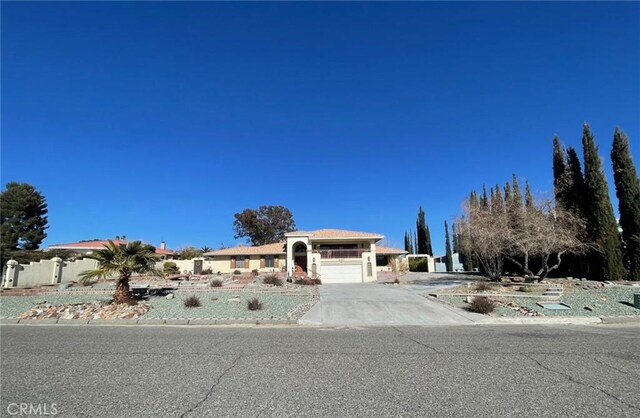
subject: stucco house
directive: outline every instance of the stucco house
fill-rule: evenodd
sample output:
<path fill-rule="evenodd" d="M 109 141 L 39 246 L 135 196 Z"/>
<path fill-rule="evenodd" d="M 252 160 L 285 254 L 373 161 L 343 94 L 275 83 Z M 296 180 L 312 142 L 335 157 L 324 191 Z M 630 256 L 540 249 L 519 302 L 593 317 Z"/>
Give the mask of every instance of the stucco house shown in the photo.
<path fill-rule="evenodd" d="M 292 276 L 298 268 L 311 277 L 319 277 L 323 283 L 354 283 L 374 281 L 377 279 L 377 271 L 382 268 L 386 268 L 389 258 L 403 256 L 406 252 L 400 249 L 379 247 L 375 244 L 384 238 L 382 234 L 333 229 L 322 229 L 313 231 L 297 231 L 286 233 L 284 241 L 261 246 L 242 246 L 209 252 L 203 255 L 213 262 L 213 271 L 225 273 L 237 271 L 245 272 L 255 270 L 262 272 L 285 270 Z"/>
<path fill-rule="evenodd" d="M 98 250 L 103 250 L 109 241 L 112 241 L 116 245 L 126 245 L 129 240 L 117 239 L 112 240 L 93 240 L 62 244 L 49 245 L 44 251 L 57 249 L 70 250 L 83 255 L 88 255 Z M 160 256 L 164 260 L 172 259 L 175 255 L 173 250 L 167 249 L 165 241 L 164 241 L 155 249 L 155 253 Z"/>

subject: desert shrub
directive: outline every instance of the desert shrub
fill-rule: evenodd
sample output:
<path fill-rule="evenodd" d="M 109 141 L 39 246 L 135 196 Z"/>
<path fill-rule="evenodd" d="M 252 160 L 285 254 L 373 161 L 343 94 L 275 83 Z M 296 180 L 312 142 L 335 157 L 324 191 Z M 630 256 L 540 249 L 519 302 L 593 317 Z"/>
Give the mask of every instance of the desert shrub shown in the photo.
<path fill-rule="evenodd" d="M 138 300 L 136 298 L 132 297 L 133 298 L 129 298 L 126 303 L 130 306 L 134 306 L 138 305 Z"/>
<path fill-rule="evenodd" d="M 495 302 L 487 297 L 474 297 L 470 304 L 469 309 L 470 311 L 483 314 L 487 314 L 493 312 L 496 306 Z"/>
<path fill-rule="evenodd" d="M 393 282 L 395 283 L 393 284 L 399 284 L 400 282 L 399 278 L 396 277 Z"/>
<path fill-rule="evenodd" d="M 259 273 L 258 269 L 254 269 L 253 268 L 252 273 L 254 276 L 258 276 L 259 274 Z"/>
<path fill-rule="evenodd" d="M 200 299 L 196 296 L 190 296 L 183 301 L 185 307 L 197 307 L 201 306 L 201 304 Z"/>
<path fill-rule="evenodd" d="M 201 275 L 208 275 L 213 274 L 213 272 L 211 268 L 206 268 L 208 269 L 205 269 L 201 271 Z"/>
<path fill-rule="evenodd" d="M 241 271 L 236 269 L 237 270 L 234 270 L 233 274 L 236 275 L 240 275 L 241 273 Z"/>
<path fill-rule="evenodd" d="M 493 289 L 493 285 L 488 282 L 484 281 L 481 281 L 476 283 L 475 288 L 478 291 L 488 291 Z"/>
<path fill-rule="evenodd" d="M 263 283 L 265 284 L 277 286 L 281 286 L 283 285 L 283 281 L 275 274 L 268 274 L 270 275 L 266 275 L 263 279 Z"/>
<path fill-rule="evenodd" d="M 530 293 L 534 291 L 533 287 L 531 286 L 521 286 L 519 289 L 520 292 Z"/>
<path fill-rule="evenodd" d="M 247 305 L 249 310 L 253 311 L 257 310 L 261 310 L 263 307 L 262 303 L 260 302 L 258 298 L 253 298 L 249 300 L 248 299 Z"/>
<path fill-rule="evenodd" d="M 294 280 L 294 283 L 300 285 L 318 285 L 322 284 L 321 280 L 317 278 L 314 279 L 310 278 L 299 278 Z"/>
<path fill-rule="evenodd" d="M 175 262 L 169 261 L 168 261 L 163 264 L 163 272 L 165 275 L 170 274 L 179 274 L 180 270 Z"/>
<path fill-rule="evenodd" d="M 425 257 L 417 258 L 418 257 L 413 257 L 409 259 L 409 271 L 416 272 L 428 272 L 429 259 Z"/>
<path fill-rule="evenodd" d="M 209 284 L 212 287 L 222 287 L 223 285 L 223 281 L 220 279 L 214 279 L 210 281 Z"/>

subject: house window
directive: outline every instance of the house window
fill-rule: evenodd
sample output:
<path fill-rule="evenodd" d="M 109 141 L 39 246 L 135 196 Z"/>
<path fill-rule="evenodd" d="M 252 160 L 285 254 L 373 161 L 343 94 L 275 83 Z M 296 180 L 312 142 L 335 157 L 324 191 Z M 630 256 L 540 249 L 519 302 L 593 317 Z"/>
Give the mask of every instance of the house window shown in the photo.
<path fill-rule="evenodd" d="M 245 268 L 245 256 L 237 256 L 236 259 L 236 268 Z"/>
<path fill-rule="evenodd" d="M 266 255 L 265 258 L 265 267 L 269 268 L 273 268 L 274 266 L 274 255 Z"/>

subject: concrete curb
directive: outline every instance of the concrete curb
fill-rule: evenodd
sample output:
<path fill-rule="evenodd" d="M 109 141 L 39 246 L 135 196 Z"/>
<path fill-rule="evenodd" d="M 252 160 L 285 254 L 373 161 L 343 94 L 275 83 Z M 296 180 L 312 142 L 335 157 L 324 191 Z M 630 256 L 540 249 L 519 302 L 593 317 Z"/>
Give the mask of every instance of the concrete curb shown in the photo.
<path fill-rule="evenodd" d="M 601 319 L 603 324 L 617 324 L 636 323 L 640 324 L 640 316 L 633 317 L 629 316 L 624 316 L 626 317 L 602 317 Z"/>
<path fill-rule="evenodd" d="M 581 325 L 600 324 L 604 321 L 598 317 L 501 317 L 499 318 L 488 318 L 475 322 L 479 325 L 495 325 L 499 324 L 512 325 L 526 325 L 563 324 Z"/>
<path fill-rule="evenodd" d="M 62 325 L 71 325 L 76 326 L 83 325 L 106 326 L 122 325 L 131 326 L 135 325 L 146 326 L 156 326 L 160 325 L 179 326 L 186 326 L 190 325 L 199 326 L 221 326 L 246 325 L 264 326 L 287 325 L 297 325 L 299 321 L 295 320 L 261 319 L 255 320 L 210 319 L 128 319 L 95 320 L 83 319 L 62 319 L 50 318 L 38 320 L 34 319 L 0 318 L 0 325 L 53 325 L 57 324 Z"/>

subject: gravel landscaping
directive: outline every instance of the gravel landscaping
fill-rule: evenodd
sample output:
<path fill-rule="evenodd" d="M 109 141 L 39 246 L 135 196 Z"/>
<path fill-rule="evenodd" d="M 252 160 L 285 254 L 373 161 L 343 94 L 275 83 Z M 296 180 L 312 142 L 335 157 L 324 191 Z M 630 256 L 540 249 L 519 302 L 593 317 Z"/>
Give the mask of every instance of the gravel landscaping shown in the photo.
<path fill-rule="evenodd" d="M 640 292 L 640 287 L 635 286 L 615 285 L 601 288 L 599 283 L 593 282 L 585 283 L 581 282 L 576 285 L 565 285 L 564 291 L 559 301 L 571 307 L 565 310 L 554 310 L 542 308 L 535 302 L 548 301 L 542 298 L 535 298 L 537 292 L 523 293 L 522 297 L 517 296 L 512 297 L 501 294 L 492 297 L 496 300 L 507 303 L 511 302 L 528 310 L 550 317 L 555 316 L 573 317 L 582 316 L 596 317 L 609 316 L 640 316 L 640 309 L 633 308 L 633 295 Z M 466 296 L 453 295 L 449 293 L 470 293 L 466 285 L 455 289 L 450 289 L 438 294 L 437 300 L 465 309 L 468 305 Z M 517 317 L 528 316 L 524 313 L 504 306 L 498 306 L 493 316 L 502 316 Z M 535 297 L 523 297 L 526 295 Z M 483 295 L 482 291 L 477 294 Z"/>
<path fill-rule="evenodd" d="M 286 288 L 237 289 L 215 290 L 211 288 L 200 288 L 192 292 L 186 291 L 175 292 L 172 299 L 162 296 L 150 296 L 145 300 L 150 309 L 141 317 L 147 319 L 206 319 L 255 320 L 260 319 L 295 320 L 302 316 L 318 300 L 318 292 L 315 286 L 299 286 Z M 76 305 L 85 304 L 99 306 L 109 302 L 112 294 L 103 292 L 97 293 L 61 292 L 30 296 L 0 296 L 0 318 L 16 318 L 37 306 Z M 262 310 L 250 311 L 247 307 L 247 300 L 258 297 L 263 306 Z M 184 307 L 183 300 L 194 295 L 200 299 L 201 306 L 190 308 Z"/>

